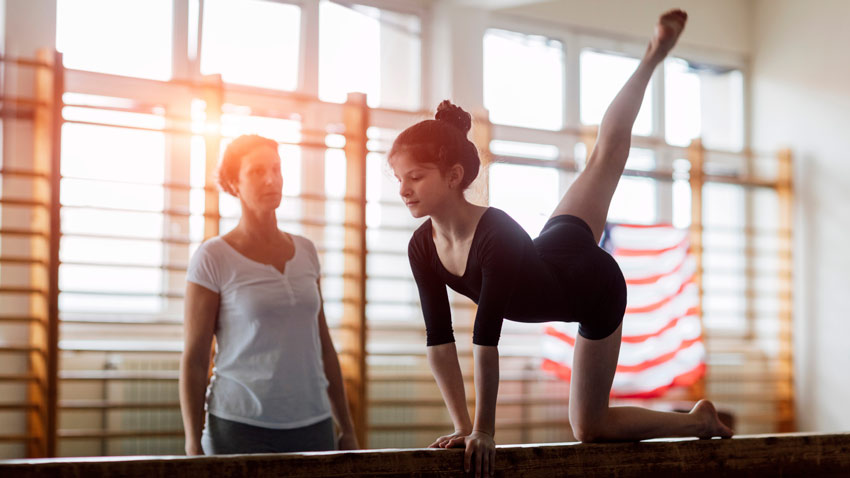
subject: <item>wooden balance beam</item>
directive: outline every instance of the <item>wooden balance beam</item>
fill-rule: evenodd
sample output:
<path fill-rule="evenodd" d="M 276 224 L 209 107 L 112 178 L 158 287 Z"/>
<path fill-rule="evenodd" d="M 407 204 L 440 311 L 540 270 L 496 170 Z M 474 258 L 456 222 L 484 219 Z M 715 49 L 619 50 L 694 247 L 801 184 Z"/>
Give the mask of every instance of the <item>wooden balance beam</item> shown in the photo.
<path fill-rule="evenodd" d="M 498 477 L 540 478 L 577 476 L 586 477 L 718 477 L 850 477 L 850 434 L 797 434 L 742 436 L 726 440 L 698 440 L 694 439 L 658 440 L 630 443 L 586 444 L 576 443 L 498 446 L 496 462 Z M 441 450 L 429 449 L 387 449 L 344 452 L 213 456 L 209 457 L 146 456 L 16 460 L 0 461 L 0 477 L 52 478 L 113 476 L 125 478 L 278 477 L 306 478 L 337 477 L 462 477 L 462 449 Z"/>

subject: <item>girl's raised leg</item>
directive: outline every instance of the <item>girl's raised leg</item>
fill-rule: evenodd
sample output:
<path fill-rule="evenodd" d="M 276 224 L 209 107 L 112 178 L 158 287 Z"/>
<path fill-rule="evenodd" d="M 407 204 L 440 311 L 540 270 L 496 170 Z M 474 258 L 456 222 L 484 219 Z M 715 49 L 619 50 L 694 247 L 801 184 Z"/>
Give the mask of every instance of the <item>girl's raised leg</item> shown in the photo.
<path fill-rule="evenodd" d="M 675 44 L 685 25 L 687 14 L 680 10 L 671 10 L 660 17 L 655 33 L 640 64 L 607 109 L 600 126 L 597 141 L 588 158 L 585 168 L 570 187 L 554 211 L 551 217 L 567 214 L 578 216 L 590 226 L 597 241 L 601 238 L 608 212 L 610 202 L 623 171 L 630 151 L 631 132 L 648 84 L 655 69 Z"/>

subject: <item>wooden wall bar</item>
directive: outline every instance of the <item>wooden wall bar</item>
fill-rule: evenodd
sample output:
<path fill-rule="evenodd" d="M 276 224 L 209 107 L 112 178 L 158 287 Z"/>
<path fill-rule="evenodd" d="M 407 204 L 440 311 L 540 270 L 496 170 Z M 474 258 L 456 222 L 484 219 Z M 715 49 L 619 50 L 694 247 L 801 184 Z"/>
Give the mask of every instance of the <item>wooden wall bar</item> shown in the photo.
<path fill-rule="evenodd" d="M 700 312 L 700 325 L 702 329 L 701 335 L 705 337 L 705 325 L 702 319 L 704 288 L 702 271 L 704 270 L 703 257 L 704 250 L 703 245 L 703 189 L 705 182 L 704 166 L 705 152 L 701 139 L 694 139 L 688 149 L 688 159 L 690 163 L 689 178 L 691 197 L 691 222 L 689 230 L 690 244 L 690 250 L 696 261 L 696 272 L 694 279 L 698 289 L 698 297 L 697 308 Z M 706 389 L 705 376 L 703 375 L 691 388 L 689 395 L 691 399 L 698 400 L 704 397 Z"/>
<path fill-rule="evenodd" d="M 783 149 L 777 153 L 778 168 L 777 184 L 777 191 L 779 203 L 779 220 L 778 227 L 781 234 L 793 234 L 793 173 L 792 154 L 790 149 Z M 790 267 L 791 274 L 785 279 L 789 285 L 787 301 L 780 297 L 779 324 L 779 348 L 780 356 L 787 357 L 782 378 L 792 390 L 794 381 L 792 357 L 793 353 L 793 297 L 792 293 L 793 275 L 793 267 Z M 796 429 L 794 397 L 792 393 L 777 402 L 779 419 L 778 432 L 789 432 Z M 788 237 L 789 247 L 779 249 L 780 263 L 784 260 L 791 264 L 793 260 L 793 248 L 789 246 L 793 243 L 793 237 Z"/>
<path fill-rule="evenodd" d="M 366 240 L 366 182 L 367 132 L 369 121 L 366 94 L 349 92 L 344 111 L 346 142 L 344 150 L 346 157 L 345 223 L 357 226 L 345 230 L 345 248 L 357 252 L 345 256 L 344 275 L 349 279 L 344 282 L 343 300 L 347 302 L 341 323 L 348 332 L 342 343 L 337 345 L 342 353 L 340 359 L 345 382 L 347 396 L 360 446 L 368 446 L 367 425 L 366 364 L 366 261 L 367 257 Z"/>
<path fill-rule="evenodd" d="M 43 70 L 39 72 L 39 88 L 44 88 L 46 83 L 50 83 L 50 92 L 38 92 L 42 100 L 47 101 L 50 107 L 48 124 L 39 125 L 37 120 L 36 132 L 40 128 L 45 128 L 48 135 L 50 183 L 50 211 L 48 291 L 48 320 L 45 339 L 45 348 L 47 352 L 45 388 L 46 399 L 45 448 L 46 456 L 56 456 L 56 446 L 58 422 L 57 404 L 58 396 L 58 383 L 59 299 L 59 275 L 61 228 L 60 204 L 61 152 L 61 134 L 63 94 L 65 90 L 62 53 L 42 49 L 39 53 L 39 60 L 52 64 L 52 71 L 47 72 Z M 36 134 L 35 139 L 36 145 L 44 140 Z"/>
<path fill-rule="evenodd" d="M 687 476 L 691 478 L 723 476 L 730 477 L 795 476 L 818 477 L 844 477 L 850 475 L 850 434 L 788 434 L 771 436 L 761 435 L 722 440 L 678 440 L 607 444 L 560 444 L 499 446 L 497 453 L 497 477 L 518 477 L 529 478 L 563 476 L 604 477 L 616 476 L 622 478 L 648 476 L 655 478 Z M 293 454 L 241 455 L 188 458 L 184 457 L 92 458 L 20 460 L 0 461 L 0 477 L 35 478 L 97 476 L 146 477 L 231 477 L 235 476 L 270 477 L 436 477 L 464 476 L 462 470 L 463 450 L 413 449 Z"/>
<path fill-rule="evenodd" d="M 219 194 L 216 182 L 216 174 L 221 153 L 220 149 L 222 137 L 220 130 L 223 99 L 223 83 L 220 75 L 209 75 L 204 78 L 203 96 L 206 104 L 205 109 L 206 118 L 204 135 L 206 160 L 205 165 L 204 212 L 204 240 L 220 235 L 220 228 Z"/>

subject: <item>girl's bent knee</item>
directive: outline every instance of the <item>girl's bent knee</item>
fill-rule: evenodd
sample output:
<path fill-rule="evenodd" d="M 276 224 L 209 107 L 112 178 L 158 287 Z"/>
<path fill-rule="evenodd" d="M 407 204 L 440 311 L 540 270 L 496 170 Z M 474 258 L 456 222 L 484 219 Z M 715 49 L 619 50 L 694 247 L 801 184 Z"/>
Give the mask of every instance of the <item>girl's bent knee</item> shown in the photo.
<path fill-rule="evenodd" d="M 599 429 L 593 425 L 589 426 L 578 423 L 571 423 L 573 434 L 577 440 L 586 443 L 596 443 L 602 441 L 602 436 Z"/>

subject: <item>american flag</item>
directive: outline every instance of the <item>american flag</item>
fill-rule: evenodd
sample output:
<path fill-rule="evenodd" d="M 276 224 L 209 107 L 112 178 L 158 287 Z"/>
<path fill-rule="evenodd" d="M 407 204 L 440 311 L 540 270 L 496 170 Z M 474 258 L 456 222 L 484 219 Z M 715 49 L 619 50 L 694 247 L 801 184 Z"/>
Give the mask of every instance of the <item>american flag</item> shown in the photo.
<path fill-rule="evenodd" d="M 675 228 L 670 225 L 642 225 L 608 224 L 602 244 L 618 262 L 625 276 L 628 289 L 628 300 L 623 325 L 623 335 L 618 364 L 613 383 L 611 396 L 622 398 L 649 398 L 661 396 L 672 387 L 689 386 L 697 382 L 705 373 L 705 350 L 699 313 L 698 287 L 695 282 L 696 262 L 689 248 L 688 230 Z M 568 382 L 571 374 L 573 350 L 578 327 L 576 323 L 554 322 L 545 328 L 543 368 Z"/>

